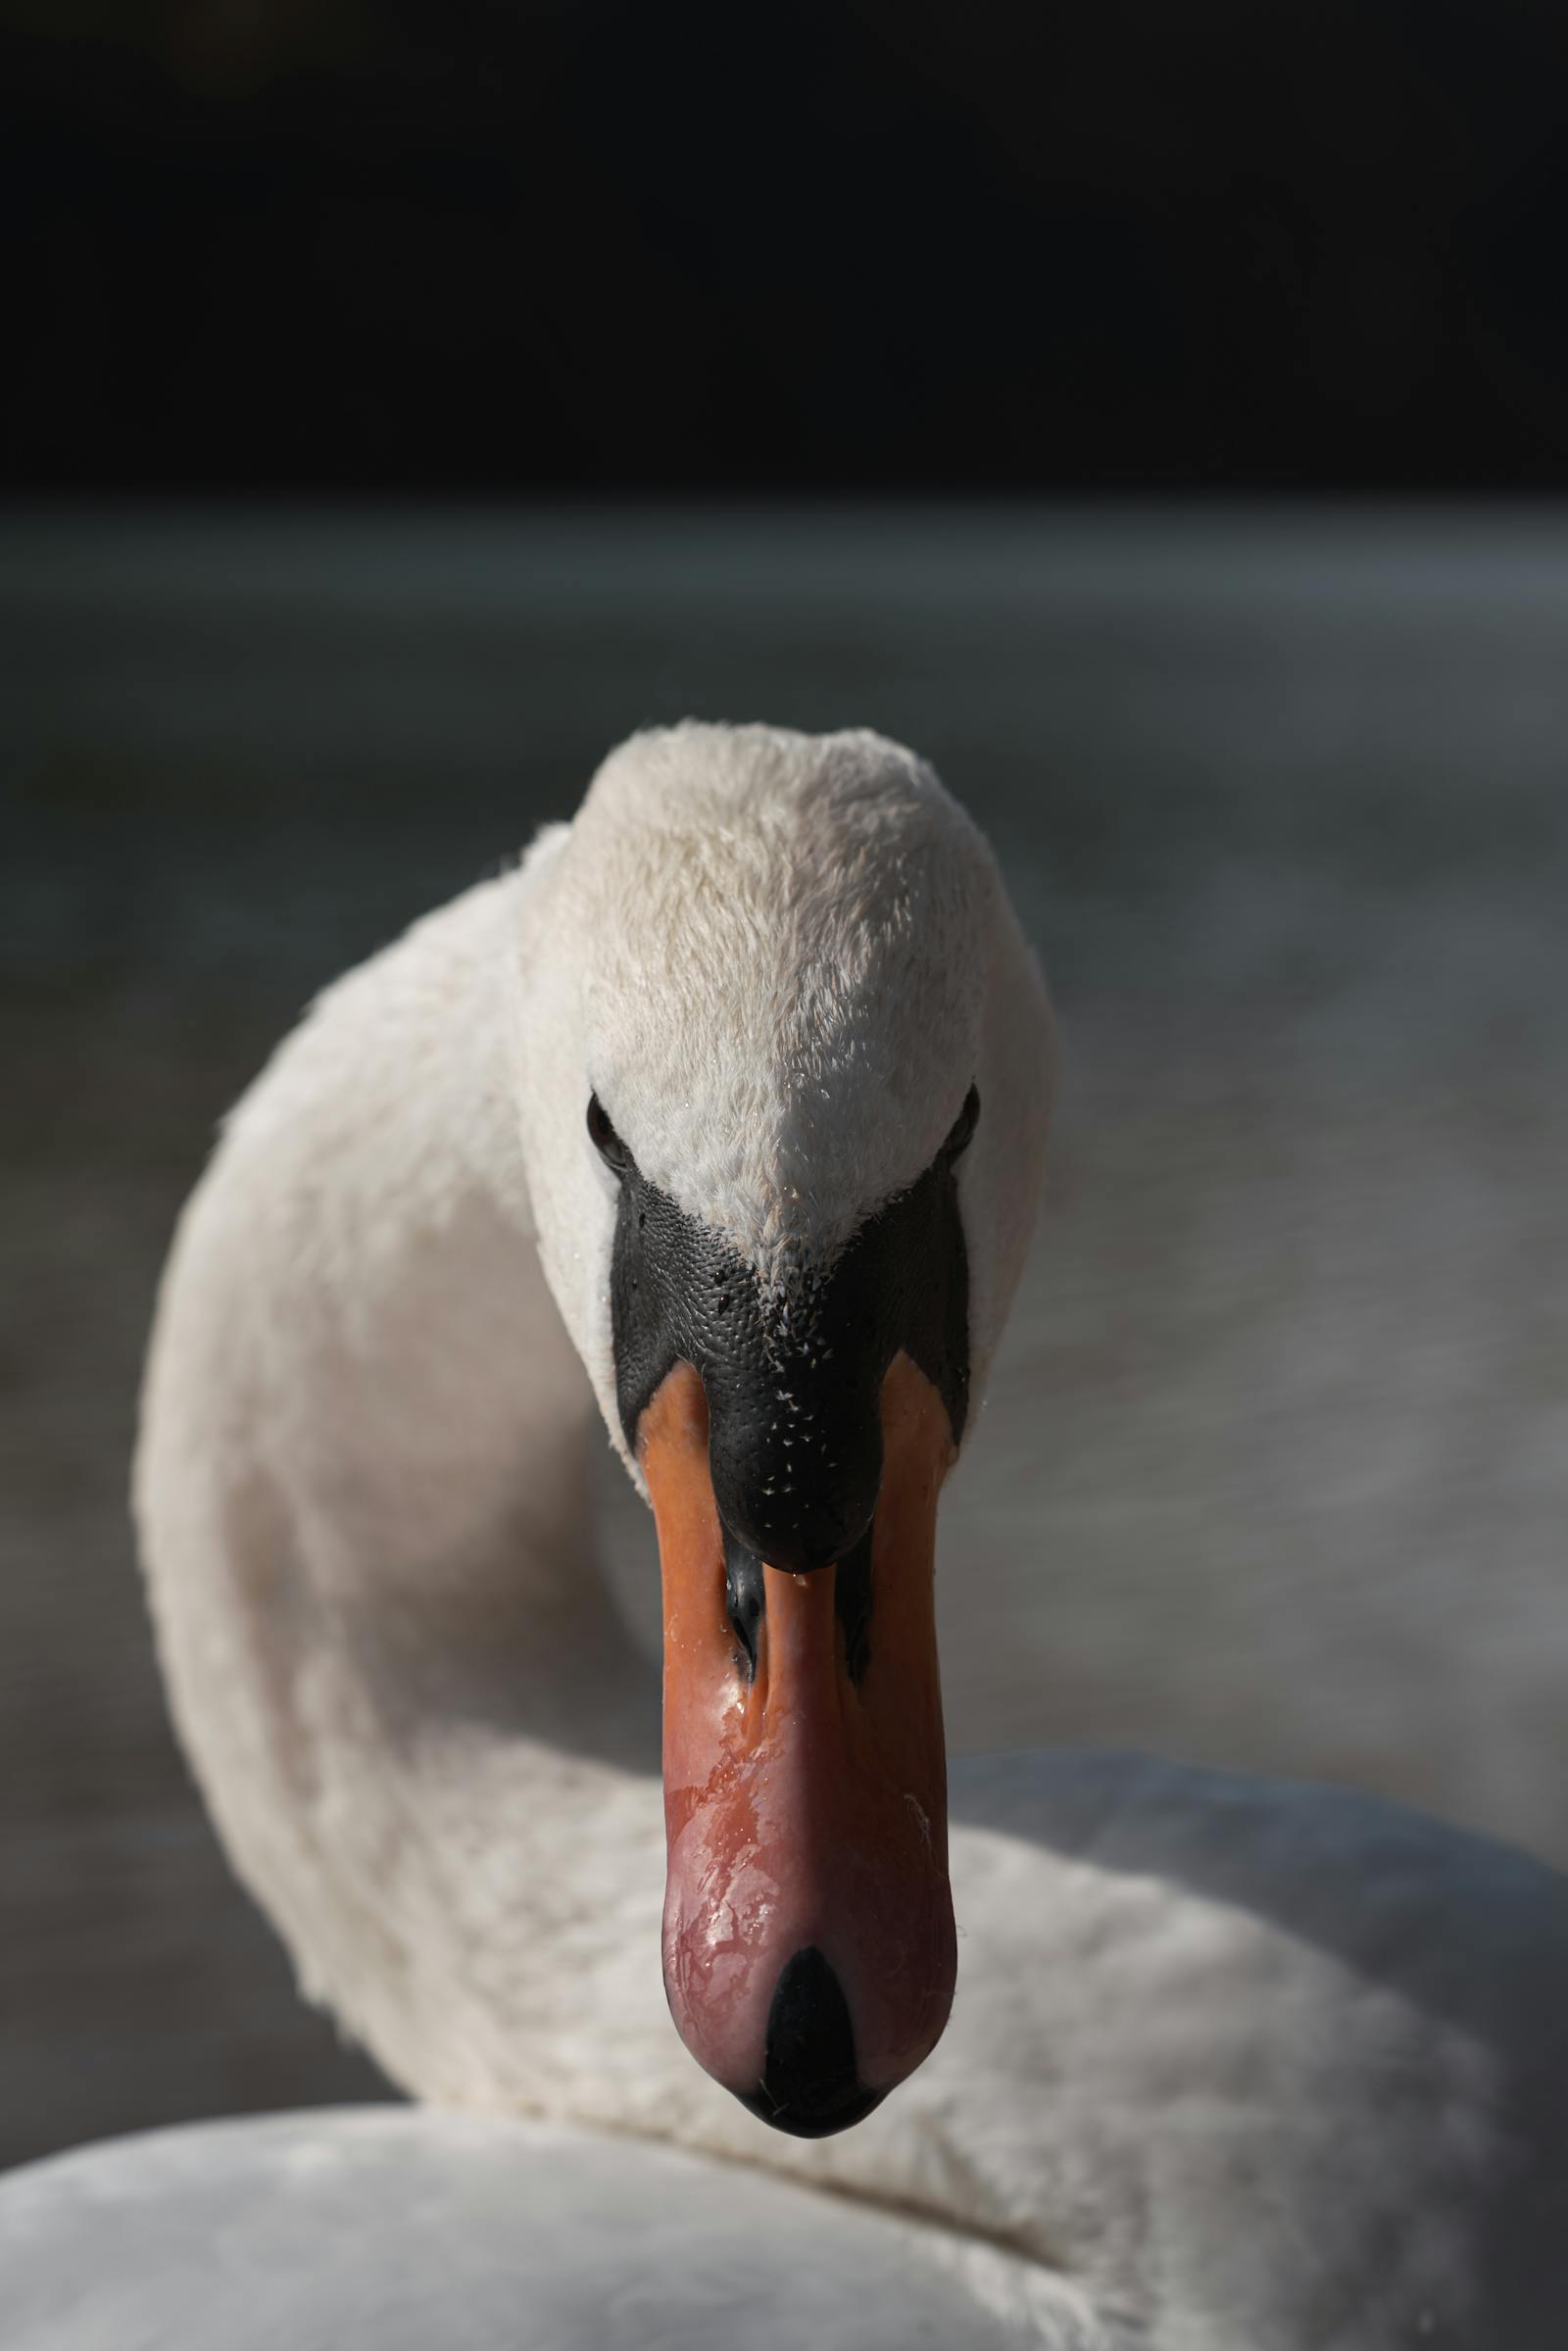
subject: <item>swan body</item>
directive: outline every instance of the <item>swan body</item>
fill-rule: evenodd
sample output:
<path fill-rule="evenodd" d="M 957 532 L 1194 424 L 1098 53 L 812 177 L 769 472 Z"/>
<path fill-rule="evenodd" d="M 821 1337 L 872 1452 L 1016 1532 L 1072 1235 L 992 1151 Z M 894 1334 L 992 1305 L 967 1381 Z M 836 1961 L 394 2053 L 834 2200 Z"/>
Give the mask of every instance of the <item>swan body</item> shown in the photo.
<path fill-rule="evenodd" d="M 854 2351 L 1016 2351 L 1039 2335 L 1010 2277 L 1018 2262 L 906 2220 L 650 2144 L 563 2126 L 391 2108 L 358 2108 L 188 2127 L 108 2143 L 34 2166 L 0 2184 L 0 2263 L 6 2282 L 6 2351 L 121 2351 L 125 2343 L 245 2351 L 373 2343 L 378 2351 L 796 2351 L 808 2342 Z M 1060 2343 L 1089 2343 L 1089 2320 L 1062 2295 Z"/>
<path fill-rule="evenodd" d="M 898 2214 L 933 2247 L 962 2245 L 1010 2282 L 946 2272 L 991 2317 L 1045 2344 L 1230 2351 L 1452 2343 L 1523 2351 L 1568 2339 L 1568 2056 L 1562 2021 L 1568 1913 L 1562 1882 L 1524 1859 L 1362 1799 L 1121 1759 L 1038 1754 L 958 1762 L 948 1785 L 960 1985 L 945 2038 L 911 2028 L 892 2102 L 841 2135 L 798 2141 L 765 2131 L 681 2049 L 658 1977 L 666 1854 L 657 1689 L 599 1574 L 588 1521 L 587 1448 L 602 1424 L 654 1494 L 646 1419 L 626 1429 L 621 1233 L 633 1196 L 584 1138 L 590 1096 L 641 1183 L 751 1270 L 768 1312 L 932 1168 L 962 1218 L 971 1392 L 980 1396 L 1030 1232 L 1049 1109 L 1052 1047 L 1046 1001 L 985 846 L 920 763 L 876 738 L 689 726 L 635 740 L 608 761 L 577 819 L 329 991 L 238 1107 L 183 1221 L 164 1286 L 145 1396 L 136 1509 L 174 1717 L 235 1866 L 286 1937 L 302 1979 L 419 2098 L 576 2132 L 574 2164 L 675 2180 L 618 2134 L 669 2140 L 733 2180 L 734 2158 Z M 767 1609 L 808 1608 L 821 1581 L 767 1569 Z M 871 2012 L 851 1935 L 835 1960 L 857 2022 Z M 696 1996 L 686 2037 L 722 2076 Z M 890 1671 L 876 1602 L 867 1689 Z M 972 1085 L 981 1106 L 971 1141 L 954 1123 Z M 740 2004 L 720 2018 L 735 2046 L 754 2029 Z M 731 1867 L 715 1842 L 694 1884 Z"/>

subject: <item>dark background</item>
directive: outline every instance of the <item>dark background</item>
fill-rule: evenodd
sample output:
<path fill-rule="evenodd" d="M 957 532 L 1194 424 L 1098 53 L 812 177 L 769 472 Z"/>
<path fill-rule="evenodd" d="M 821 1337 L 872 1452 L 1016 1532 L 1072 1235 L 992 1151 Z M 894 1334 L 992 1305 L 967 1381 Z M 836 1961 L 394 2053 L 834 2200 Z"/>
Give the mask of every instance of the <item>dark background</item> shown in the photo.
<path fill-rule="evenodd" d="M 1568 486 L 1567 313 L 1562 298 L 1568 13 L 1544 0 L 1100 0 L 1074 9 L 981 0 L 673 9 L 574 0 L 2 0 L 0 97 L 7 334 L 0 486 L 16 491 L 500 493 L 756 490 L 1521 492 Z"/>

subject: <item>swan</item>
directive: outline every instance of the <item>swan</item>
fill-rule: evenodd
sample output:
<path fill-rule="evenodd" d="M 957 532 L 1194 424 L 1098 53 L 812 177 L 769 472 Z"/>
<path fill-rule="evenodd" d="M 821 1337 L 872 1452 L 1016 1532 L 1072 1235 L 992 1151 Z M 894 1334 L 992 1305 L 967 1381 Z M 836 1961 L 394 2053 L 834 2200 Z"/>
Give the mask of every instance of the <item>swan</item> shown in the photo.
<path fill-rule="evenodd" d="M 1125 1757 L 1050 1752 L 944 1760 L 932 1598 L 938 1496 L 978 1410 L 1034 1223 L 1055 1061 L 1050 1004 L 986 841 L 923 761 L 880 736 L 691 723 L 633 736 L 603 763 L 576 817 L 326 992 L 236 1108 L 181 1222 L 163 1284 L 146 1382 L 134 1498 L 161 1660 L 177 1728 L 235 1869 L 282 1933 L 302 1982 L 432 2114 L 300 2118 L 163 2134 L 125 2166 L 105 2148 L 20 2176 L 0 2197 L 42 2278 L 79 2268 L 86 2213 L 206 2212 L 171 2242 L 209 2241 L 216 2195 L 233 2232 L 301 2175 L 313 2180 L 288 2275 L 326 2308 L 333 2180 L 389 2263 L 453 2165 L 499 2166 L 534 2231 L 512 2257 L 598 2319 L 513 2341 L 784 2341 L 807 2276 L 828 2295 L 836 2343 L 1039 2342 L 1063 2351 L 1374 2351 L 1410 2343 L 1513 2351 L 1568 2342 L 1568 1902 L 1563 1880 L 1524 1857 L 1362 1797 Z M 663 1591 L 662 1696 L 598 1568 L 588 1468 L 603 1428 L 655 1515 Z M 663 2219 L 638 2254 L 679 2323 L 622 2337 L 605 2316 L 606 2236 L 637 2209 Z"/>

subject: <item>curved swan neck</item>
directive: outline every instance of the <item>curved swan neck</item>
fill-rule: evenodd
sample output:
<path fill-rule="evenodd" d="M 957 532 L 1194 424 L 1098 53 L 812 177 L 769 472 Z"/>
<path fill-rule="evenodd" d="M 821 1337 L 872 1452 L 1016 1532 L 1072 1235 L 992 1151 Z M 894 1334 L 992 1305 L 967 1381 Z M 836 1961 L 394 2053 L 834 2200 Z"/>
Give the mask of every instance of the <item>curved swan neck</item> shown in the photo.
<path fill-rule="evenodd" d="M 599 1424 L 586 1379 L 546 1290 L 531 1236 L 508 1028 L 511 963 L 531 879 L 527 870 L 470 893 L 328 993 L 239 1106 L 184 1218 L 167 1277 L 149 1369 L 136 1486 L 151 1593 L 176 1718 L 236 1866 L 284 1930 L 309 1990 L 329 1997 L 401 2080 L 470 2101 L 566 2106 L 574 2063 L 561 2009 L 625 2006 L 620 1977 L 652 1976 L 644 2027 L 667 2033 L 656 1994 L 661 1848 L 657 1681 L 623 1627 L 593 1557 L 586 1462 Z M 554 1921 L 575 1911 L 577 1949 Z"/>

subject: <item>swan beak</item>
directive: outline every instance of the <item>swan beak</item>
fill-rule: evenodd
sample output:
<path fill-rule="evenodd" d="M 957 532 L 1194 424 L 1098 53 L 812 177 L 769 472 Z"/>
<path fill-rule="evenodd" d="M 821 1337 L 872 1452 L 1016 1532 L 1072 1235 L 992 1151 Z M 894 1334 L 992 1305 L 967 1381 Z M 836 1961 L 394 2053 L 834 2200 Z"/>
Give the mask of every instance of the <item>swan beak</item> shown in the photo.
<path fill-rule="evenodd" d="M 956 1941 L 947 1867 L 946 1776 L 934 1615 L 934 1558 L 937 1498 L 956 1452 L 947 1410 L 933 1383 L 902 1352 L 888 1370 L 880 1394 L 884 1468 L 870 1536 L 869 1640 L 853 1654 L 835 1596 L 836 1564 L 794 1575 L 763 1563 L 754 1664 L 728 1614 L 724 1539 L 709 1465 L 709 1403 L 697 1371 L 677 1363 L 644 1410 L 638 1447 L 657 1515 L 664 1593 L 663 1762 L 667 1855 L 662 1962 L 669 2006 L 684 2042 L 706 2070 L 774 2128 L 817 2137 L 857 2123 L 928 2055 L 946 2025 L 955 1984 Z"/>

